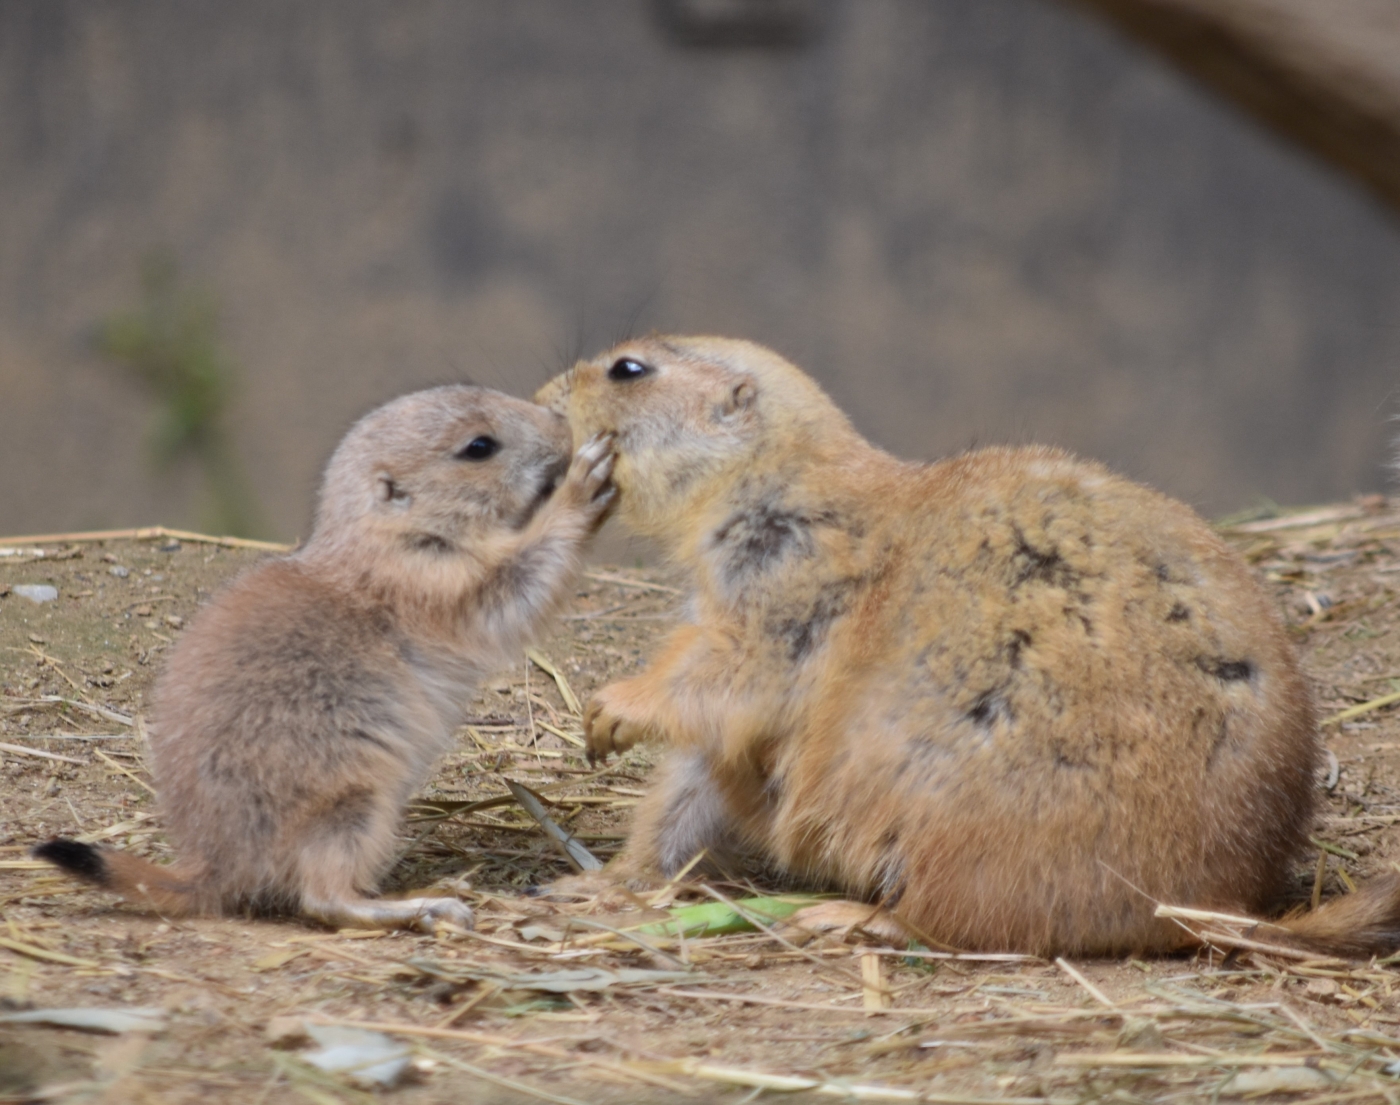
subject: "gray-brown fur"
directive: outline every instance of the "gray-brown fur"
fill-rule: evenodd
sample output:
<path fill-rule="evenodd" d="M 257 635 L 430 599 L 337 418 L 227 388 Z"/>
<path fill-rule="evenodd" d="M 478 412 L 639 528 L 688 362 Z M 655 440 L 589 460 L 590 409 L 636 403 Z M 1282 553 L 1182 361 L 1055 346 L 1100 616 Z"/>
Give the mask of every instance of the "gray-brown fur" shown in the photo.
<path fill-rule="evenodd" d="M 576 434 L 615 433 L 620 520 L 659 541 L 694 580 L 690 614 L 640 675 L 602 688 L 585 712 L 589 752 L 603 756 L 649 738 L 675 749 L 639 809 L 626 849 L 608 873 L 615 878 L 668 876 L 699 852 L 749 852 L 787 872 L 890 907 L 912 932 L 947 946 L 1052 953 L 1100 953 L 1174 948 L 1187 936 L 1153 915 L 1155 902 L 1252 912 L 1277 903 L 1312 821 L 1319 747 L 1310 692 L 1282 626 L 1247 567 L 1185 506 L 1053 448 L 987 449 L 928 465 L 903 462 L 869 445 L 809 377 L 768 350 L 737 340 L 669 337 L 635 340 L 575 367 L 536 396 L 567 414 Z M 1342 951 L 1398 927 L 1400 891 L 1380 882 L 1289 926 L 1299 940 Z"/>
<path fill-rule="evenodd" d="M 585 544 L 609 505 L 611 455 L 604 439 L 589 441 L 570 462 L 571 436 L 563 418 L 529 403 L 476 387 L 450 386 L 404 396 L 367 415 L 346 435 L 327 467 L 313 535 L 301 551 L 263 563 L 239 578 L 199 613 L 176 647 L 155 688 L 150 725 L 151 761 L 165 822 L 180 857 L 172 868 L 158 868 L 108 848 L 83 856 L 50 844 L 38 854 L 164 912 L 203 913 L 261 909 L 297 912 L 335 926 L 470 924 L 470 910 L 455 899 L 378 900 L 371 897 L 392 860 L 400 811 L 451 743 L 469 693 L 482 677 L 512 662 L 569 591 Z M 462 450 L 486 438 L 497 450 L 476 460 Z"/>

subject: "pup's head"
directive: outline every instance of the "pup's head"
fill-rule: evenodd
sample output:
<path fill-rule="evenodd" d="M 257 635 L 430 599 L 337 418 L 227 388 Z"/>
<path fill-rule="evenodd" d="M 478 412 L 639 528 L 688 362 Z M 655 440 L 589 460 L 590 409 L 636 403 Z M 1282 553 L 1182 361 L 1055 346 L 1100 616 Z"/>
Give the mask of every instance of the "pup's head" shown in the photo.
<path fill-rule="evenodd" d="M 464 548 L 487 533 L 523 527 L 563 479 L 571 459 L 571 437 L 565 418 L 543 407 L 478 386 L 450 385 L 404 395 L 363 416 L 346 434 L 326 467 L 311 546 L 390 547 L 434 557 Z"/>
<path fill-rule="evenodd" d="M 812 379 L 775 353 L 751 342 L 713 337 L 653 336 L 623 343 L 594 359 L 582 361 L 541 388 L 534 401 L 566 415 L 577 441 L 603 430 L 614 433 L 617 458 L 612 477 L 620 492 L 618 509 L 625 523 L 638 532 L 670 538 L 709 501 L 717 500 L 748 474 L 780 473 L 784 467 L 826 459 L 846 447 L 863 445 L 845 417 Z"/>

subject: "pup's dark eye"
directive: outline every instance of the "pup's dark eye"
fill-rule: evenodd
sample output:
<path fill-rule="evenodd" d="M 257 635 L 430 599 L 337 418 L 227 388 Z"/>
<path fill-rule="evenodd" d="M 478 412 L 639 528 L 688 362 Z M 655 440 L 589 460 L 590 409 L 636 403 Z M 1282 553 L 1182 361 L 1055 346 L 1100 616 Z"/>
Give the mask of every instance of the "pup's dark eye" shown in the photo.
<path fill-rule="evenodd" d="M 615 381 L 630 381 L 640 378 L 653 372 L 653 368 L 641 362 L 628 358 L 624 358 L 616 361 L 608 371 L 608 378 Z"/>
<path fill-rule="evenodd" d="M 500 450 L 500 443 L 490 436 L 479 436 L 457 451 L 455 455 L 459 459 L 478 461 L 490 458 Z"/>

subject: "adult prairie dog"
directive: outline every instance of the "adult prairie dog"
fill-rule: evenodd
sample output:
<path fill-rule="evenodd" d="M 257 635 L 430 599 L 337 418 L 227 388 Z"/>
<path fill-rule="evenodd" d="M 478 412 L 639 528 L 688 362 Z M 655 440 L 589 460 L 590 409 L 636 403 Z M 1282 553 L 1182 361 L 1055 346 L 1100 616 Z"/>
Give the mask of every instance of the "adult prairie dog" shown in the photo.
<path fill-rule="evenodd" d="M 37 847 L 35 855 L 168 915 L 264 910 L 298 913 L 336 927 L 469 925 L 472 912 L 456 899 L 377 900 L 371 896 L 394 857 L 396 827 L 405 803 L 450 745 L 468 695 L 481 678 L 513 661 L 569 591 L 582 550 L 610 503 L 612 455 L 606 437 L 590 439 L 570 462 L 571 436 L 564 418 L 527 402 L 472 386 L 446 386 L 404 396 L 368 414 L 350 430 L 327 464 L 313 535 L 301 551 L 263 563 L 240 577 L 201 611 L 181 638 L 154 690 L 150 737 L 152 767 L 165 821 L 180 858 L 168 868 L 117 851 L 59 839 Z"/>
<path fill-rule="evenodd" d="M 1319 747 L 1309 689 L 1270 602 L 1242 563 L 1188 507 L 1054 448 L 989 448 L 928 465 L 904 462 L 868 444 L 813 381 L 773 352 L 740 340 L 659 336 L 626 343 L 548 383 L 535 399 L 566 414 L 576 435 L 615 434 L 618 513 L 624 524 L 659 541 L 694 578 L 689 620 L 670 635 L 644 674 L 604 687 L 585 712 L 589 751 L 601 757 L 649 737 L 671 746 L 611 876 L 670 875 L 699 853 L 747 855 L 891 909 L 909 932 L 953 948 L 1089 954 L 1166 950 L 1188 941 L 1181 928 L 1153 916 L 1156 902 L 1250 913 L 1276 904 L 1311 825 Z M 1395 882 L 1384 880 L 1274 931 L 1275 937 L 1343 952 L 1394 946 L 1400 933 Z"/>

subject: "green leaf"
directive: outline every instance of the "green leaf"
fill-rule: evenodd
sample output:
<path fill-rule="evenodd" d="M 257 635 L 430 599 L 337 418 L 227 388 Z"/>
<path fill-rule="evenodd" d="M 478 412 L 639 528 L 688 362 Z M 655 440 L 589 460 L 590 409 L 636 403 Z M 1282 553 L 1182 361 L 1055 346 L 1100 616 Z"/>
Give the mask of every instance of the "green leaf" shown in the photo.
<path fill-rule="evenodd" d="M 779 896 L 738 899 L 731 905 L 719 902 L 673 907 L 670 911 L 673 920 L 644 925 L 634 930 L 640 935 L 702 937 L 757 930 L 743 914 L 748 914 L 766 925 L 784 920 L 800 909 L 828 899 L 818 895 L 783 895 Z"/>

